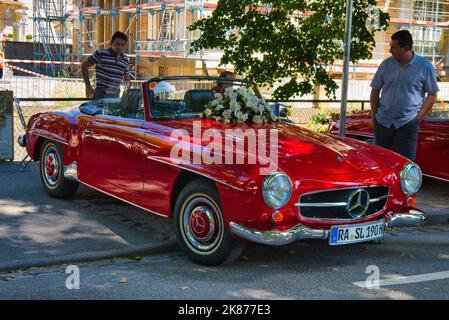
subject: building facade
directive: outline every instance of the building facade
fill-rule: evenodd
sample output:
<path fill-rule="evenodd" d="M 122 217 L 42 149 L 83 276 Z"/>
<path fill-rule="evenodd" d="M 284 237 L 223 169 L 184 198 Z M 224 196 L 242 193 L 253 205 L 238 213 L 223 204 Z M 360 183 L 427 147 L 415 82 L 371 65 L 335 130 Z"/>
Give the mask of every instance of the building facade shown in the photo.
<path fill-rule="evenodd" d="M 20 28 L 24 21 L 32 19 L 32 38 L 35 43 L 34 60 L 56 60 L 70 62 L 79 62 L 99 48 L 108 47 L 112 34 L 119 30 L 125 32 L 129 38 L 127 54 L 131 57 L 132 75 L 139 79 L 157 76 L 204 74 L 215 75 L 225 68 L 229 70 L 232 66 L 219 67 L 221 52 L 210 50 L 190 54 L 190 44 L 200 33 L 186 30 L 188 26 L 199 19 L 209 16 L 216 7 L 218 0 L 28 0 L 29 11 L 23 3 L 10 0 L 0 0 L 0 29 L 14 35 L 14 41 L 22 40 Z M 389 42 L 392 34 L 398 30 L 407 29 L 411 31 L 414 37 L 414 50 L 433 63 L 443 81 L 447 80 L 449 68 L 449 0 L 383 0 L 378 2 L 377 7 L 391 14 L 390 25 L 387 30 L 376 34 L 376 46 L 373 51 L 373 58 L 367 61 L 361 61 L 351 67 L 351 79 L 371 79 L 381 61 L 389 56 Z M 329 67 L 336 79 L 341 78 L 342 70 L 342 63 Z M 67 66 L 71 74 L 79 74 L 79 66 Z M 55 74 L 55 70 L 50 70 L 47 74 Z"/>
<path fill-rule="evenodd" d="M 392 34 L 400 30 L 407 29 L 413 34 L 414 44 L 413 50 L 420 55 L 428 59 L 435 67 L 440 77 L 443 81 L 447 80 L 447 68 L 449 65 L 449 1 L 445 0 L 385 0 L 377 2 L 378 8 L 388 12 L 390 16 L 390 24 L 386 31 L 383 31 L 376 34 L 376 46 L 373 51 L 373 56 L 371 60 L 359 62 L 356 66 L 353 66 L 353 78 L 362 79 L 371 79 L 380 63 L 384 59 L 390 56 L 389 49 L 389 44 Z"/>
<path fill-rule="evenodd" d="M 1 38 L 0 41 L 18 41 L 24 39 L 25 29 L 24 24 L 28 23 L 27 22 L 27 6 L 22 2 L 10 0 L 0 0 L 0 34 Z"/>
<path fill-rule="evenodd" d="M 95 49 L 108 47 L 112 34 L 116 31 L 123 31 L 129 36 L 128 48 L 127 52 L 131 59 L 131 68 L 133 76 L 137 78 L 148 78 L 152 76 L 184 75 L 201 74 L 216 74 L 221 53 L 212 51 L 197 53 L 190 53 L 190 43 L 199 36 L 198 32 L 191 32 L 187 30 L 188 26 L 194 22 L 210 14 L 216 6 L 216 1 L 188 0 L 159 1 L 151 0 L 82 0 L 76 2 L 76 13 L 73 17 L 73 45 L 74 54 L 82 59 L 91 54 Z"/>

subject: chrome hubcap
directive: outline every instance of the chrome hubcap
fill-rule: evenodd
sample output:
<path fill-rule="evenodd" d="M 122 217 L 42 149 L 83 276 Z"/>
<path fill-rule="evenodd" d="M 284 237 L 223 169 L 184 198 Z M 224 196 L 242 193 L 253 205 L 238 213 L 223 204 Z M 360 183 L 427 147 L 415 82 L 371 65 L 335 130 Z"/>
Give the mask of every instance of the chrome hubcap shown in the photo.
<path fill-rule="evenodd" d="M 200 197 L 193 200 L 186 206 L 183 217 L 183 225 L 185 234 L 190 244 L 197 249 L 203 251 L 207 251 L 213 249 L 220 240 L 221 230 L 221 221 L 219 215 L 218 210 L 212 202 L 205 198 Z"/>
<path fill-rule="evenodd" d="M 59 176 L 60 161 L 55 149 L 53 147 L 49 147 L 46 151 L 44 157 L 44 169 L 43 167 L 44 176 L 46 183 L 51 187 L 55 186 L 58 182 Z"/>

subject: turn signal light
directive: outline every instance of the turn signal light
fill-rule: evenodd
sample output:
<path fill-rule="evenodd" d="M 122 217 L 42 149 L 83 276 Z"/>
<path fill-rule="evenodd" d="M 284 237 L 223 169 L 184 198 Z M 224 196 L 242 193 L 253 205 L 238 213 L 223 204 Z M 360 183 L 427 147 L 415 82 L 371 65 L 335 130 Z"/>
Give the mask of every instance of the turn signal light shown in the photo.
<path fill-rule="evenodd" d="M 407 201 L 408 206 L 412 207 L 416 206 L 417 202 L 416 199 L 412 198 L 414 197 L 409 197 Z"/>
<path fill-rule="evenodd" d="M 272 214 L 272 220 L 275 222 L 279 222 L 283 221 L 284 217 L 283 218 L 283 214 L 278 211 L 277 211 Z"/>

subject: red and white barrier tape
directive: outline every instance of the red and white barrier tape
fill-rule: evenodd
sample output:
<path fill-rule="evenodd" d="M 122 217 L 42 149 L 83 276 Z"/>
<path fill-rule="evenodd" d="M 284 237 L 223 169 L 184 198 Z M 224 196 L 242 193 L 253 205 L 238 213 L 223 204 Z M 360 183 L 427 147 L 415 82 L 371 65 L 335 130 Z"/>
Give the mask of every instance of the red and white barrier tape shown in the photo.
<path fill-rule="evenodd" d="M 50 64 L 69 65 L 79 65 L 82 63 L 80 62 L 75 62 L 55 61 L 49 61 L 33 60 L 13 59 L 4 59 L 5 62 L 12 63 L 17 63 L 36 64 Z"/>
<path fill-rule="evenodd" d="M 42 74 L 38 73 L 25 69 L 15 66 L 11 65 L 7 65 L 7 67 L 26 73 L 39 77 L 50 79 L 52 79 L 52 78 Z"/>

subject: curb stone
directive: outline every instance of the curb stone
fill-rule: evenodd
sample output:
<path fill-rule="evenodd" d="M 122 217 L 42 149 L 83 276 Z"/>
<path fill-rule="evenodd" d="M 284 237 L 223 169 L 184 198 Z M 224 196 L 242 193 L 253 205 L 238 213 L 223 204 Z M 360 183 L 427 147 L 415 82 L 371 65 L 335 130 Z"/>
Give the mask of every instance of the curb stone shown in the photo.
<path fill-rule="evenodd" d="M 179 250 L 175 239 L 171 239 L 163 243 L 156 245 L 151 245 L 133 246 L 125 248 L 83 253 L 50 258 L 40 258 L 29 260 L 25 262 L 13 262 L 1 265 L 0 266 L 0 274 L 5 273 L 11 273 L 15 271 L 22 270 L 20 271 L 28 270 L 32 268 L 40 268 L 60 265 L 90 262 L 122 258 L 128 258 L 134 256 L 144 256 L 168 253 Z"/>

